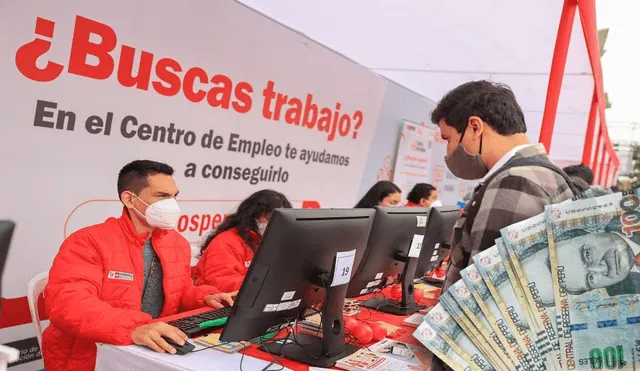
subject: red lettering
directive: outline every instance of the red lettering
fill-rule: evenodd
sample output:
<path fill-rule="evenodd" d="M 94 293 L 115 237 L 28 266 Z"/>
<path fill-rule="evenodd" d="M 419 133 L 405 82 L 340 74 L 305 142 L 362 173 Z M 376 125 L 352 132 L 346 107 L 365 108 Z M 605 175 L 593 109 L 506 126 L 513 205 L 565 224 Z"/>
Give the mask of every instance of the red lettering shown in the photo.
<path fill-rule="evenodd" d="M 95 79 L 102 80 L 110 77 L 114 69 L 114 62 L 113 58 L 109 53 L 115 49 L 117 42 L 117 37 L 115 32 L 112 28 L 105 24 L 97 22 L 77 15 L 74 31 L 70 55 L 68 70 L 69 73 Z M 98 59 L 97 65 L 92 65 L 87 63 L 87 56 L 92 56 Z M 89 40 L 92 34 L 99 36 L 102 40 L 98 43 L 93 43 Z"/>
<path fill-rule="evenodd" d="M 285 121 L 289 124 L 294 124 L 298 126 L 300 125 L 300 121 L 302 112 L 302 102 L 297 98 L 291 98 L 288 103 L 291 107 L 286 110 L 285 115 Z"/>
<path fill-rule="evenodd" d="M 250 111 L 252 107 L 252 99 L 250 94 L 253 93 L 253 88 L 249 83 L 242 81 L 236 85 L 234 90 L 235 96 L 238 101 L 232 104 L 235 111 L 239 113 L 246 113 Z"/>
<path fill-rule="evenodd" d="M 137 75 L 133 77 L 133 67 L 136 49 L 127 45 L 123 45 L 121 49 L 120 58 L 117 75 L 119 83 L 126 87 L 131 87 L 136 86 L 137 89 L 144 90 L 148 90 L 154 56 L 153 54 L 145 51 L 141 51 L 140 61 L 137 70 Z"/>
<path fill-rule="evenodd" d="M 351 118 L 347 115 L 343 115 L 340 119 L 339 123 L 339 127 L 338 130 L 340 135 L 344 137 L 344 136 L 348 135 L 350 130 L 351 124 Z"/>
<path fill-rule="evenodd" d="M 210 228 L 211 224 L 211 216 L 208 214 L 204 214 L 206 215 L 202 215 L 200 226 L 198 234 L 200 236 L 202 236 L 206 230 L 207 231 Z"/>
<path fill-rule="evenodd" d="M 47 53 L 51 46 L 51 41 L 46 40 L 39 38 L 33 38 L 35 39 L 23 45 L 16 51 L 15 60 L 16 66 L 22 75 L 34 81 L 43 82 L 49 82 L 54 80 L 64 71 L 64 66 L 49 60 L 44 68 L 37 67 L 37 59 Z M 35 34 L 47 38 L 52 39 L 54 34 L 55 22 L 42 18 L 36 17 Z"/>
<path fill-rule="evenodd" d="M 182 233 L 187 231 L 192 232 L 197 232 L 199 236 L 203 236 L 209 231 L 217 229 L 222 222 L 228 218 L 228 214 L 196 214 L 191 216 L 183 215 L 179 219 L 177 228 L 178 232 Z"/>
<path fill-rule="evenodd" d="M 212 77 L 211 82 L 215 85 L 208 92 L 207 96 L 207 100 L 209 104 L 213 107 L 221 107 L 225 109 L 229 109 L 232 95 L 233 82 L 225 75 L 216 75 Z"/>
<path fill-rule="evenodd" d="M 625 196 L 621 199 L 619 204 L 621 208 L 625 211 L 629 211 L 627 212 L 633 211 L 638 208 L 639 205 L 640 207 L 640 199 L 636 196 L 631 194 Z"/>
<path fill-rule="evenodd" d="M 322 108 L 320 112 L 320 117 L 318 121 L 318 125 L 317 128 L 319 131 L 323 131 L 328 133 L 330 129 L 331 117 L 332 113 L 330 109 L 328 108 Z"/>
<path fill-rule="evenodd" d="M 212 221 L 212 229 L 217 229 L 222 222 L 226 219 L 228 215 L 226 213 L 224 216 L 224 220 L 221 214 L 215 214 Z"/>
<path fill-rule="evenodd" d="M 174 96 L 179 93 L 181 86 L 180 78 L 176 73 L 182 71 L 182 68 L 178 62 L 169 58 L 163 58 L 158 61 L 155 68 L 157 77 L 161 81 L 154 81 L 152 84 L 157 93 L 166 96 Z"/>
<path fill-rule="evenodd" d="M 333 120 L 331 127 L 331 130 L 327 139 L 329 141 L 333 141 L 335 138 L 335 134 L 338 123 L 338 118 L 340 114 L 341 103 L 336 103 L 334 115 Z"/>
<path fill-rule="evenodd" d="M 311 94 L 307 94 L 305 105 L 303 120 L 303 126 L 307 127 L 307 128 L 311 129 L 315 127 L 318 113 L 318 107 L 316 104 L 312 103 L 313 97 Z"/>
<path fill-rule="evenodd" d="M 272 119 L 271 102 L 275 97 L 274 85 L 274 81 L 267 81 L 267 85 L 263 91 L 263 105 L 262 114 L 264 118 L 268 119 Z"/>
<path fill-rule="evenodd" d="M 187 229 L 189 221 L 189 219 L 187 215 L 181 215 L 178 221 L 177 228 L 177 229 L 179 232 L 183 232 Z"/>
<path fill-rule="evenodd" d="M 206 93 L 204 90 L 200 89 L 195 90 L 194 88 L 196 77 L 200 83 L 204 84 L 208 84 L 208 78 L 207 74 L 203 69 L 198 67 L 195 67 L 188 70 L 185 74 L 183 81 L 183 91 L 186 98 L 190 101 L 196 103 L 200 102 L 206 97 Z"/>
<path fill-rule="evenodd" d="M 632 238 L 634 233 L 640 233 L 640 224 L 634 224 L 636 225 L 623 226 L 621 229 L 624 234 L 629 238 Z"/>
<path fill-rule="evenodd" d="M 620 216 L 620 220 L 623 225 L 621 229 L 624 234 L 629 238 L 633 237 L 633 234 L 640 232 L 640 210 L 637 210 L 638 206 L 640 206 L 640 199 L 636 196 L 631 194 L 623 197 L 620 201 L 619 205 L 625 212 Z"/>
<path fill-rule="evenodd" d="M 276 101 L 273 115 L 273 119 L 275 120 L 279 120 L 282 107 L 288 101 L 288 97 L 289 96 L 278 93 L 276 99 Z"/>
<path fill-rule="evenodd" d="M 363 114 L 362 112 L 358 110 L 353 115 L 354 122 L 355 122 L 353 135 L 353 139 L 357 138 L 358 131 L 362 124 L 363 118 Z M 438 138 L 441 136 L 437 136 Z"/>
<path fill-rule="evenodd" d="M 623 213 L 620 218 L 621 218 L 621 222 L 625 225 L 631 225 L 640 224 L 640 211 L 633 210 L 635 211 L 631 211 Z"/>

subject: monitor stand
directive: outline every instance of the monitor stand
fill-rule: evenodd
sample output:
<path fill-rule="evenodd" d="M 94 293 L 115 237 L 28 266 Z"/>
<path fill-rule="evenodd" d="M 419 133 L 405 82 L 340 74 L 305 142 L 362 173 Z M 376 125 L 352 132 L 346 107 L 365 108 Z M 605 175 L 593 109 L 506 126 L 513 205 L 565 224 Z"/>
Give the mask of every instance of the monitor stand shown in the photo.
<path fill-rule="evenodd" d="M 288 338 L 288 343 L 275 342 L 262 345 L 259 349 L 276 355 L 280 355 L 293 360 L 316 367 L 327 368 L 333 367 L 337 361 L 354 353 L 361 348 L 345 343 L 343 313 L 344 300 L 348 288 L 348 284 L 330 287 L 333 272 L 329 275 L 323 274 L 318 277 L 320 287 L 327 288 L 321 312 L 322 320 L 322 337 L 299 333 L 295 333 L 295 343 L 292 334 Z"/>
<path fill-rule="evenodd" d="M 401 277 L 402 299 L 397 301 L 382 297 L 374 297 L 363 302 L 362 306 L 382 312 L 397 315 L 408 315 L 419 311 L 426 306 L 415 303 L 414 294 L 414 284 L 413 279 L 418 262 L 418 258 L 411 258 L 404 254 L 396 254 L 394 258 L 405 263 Z"/>

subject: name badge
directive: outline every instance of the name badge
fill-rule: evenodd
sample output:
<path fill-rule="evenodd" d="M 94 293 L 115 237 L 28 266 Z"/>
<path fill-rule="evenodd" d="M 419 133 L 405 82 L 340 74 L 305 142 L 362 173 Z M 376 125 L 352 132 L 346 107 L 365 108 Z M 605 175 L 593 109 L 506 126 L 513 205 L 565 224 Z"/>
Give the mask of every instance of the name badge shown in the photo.
<path fill-rule="evenodd" d="M 133 274 L 131 273 L 114 271 L 110 271 L 108 274 L 108 278 L 118 280 L 133 281 Z"/>

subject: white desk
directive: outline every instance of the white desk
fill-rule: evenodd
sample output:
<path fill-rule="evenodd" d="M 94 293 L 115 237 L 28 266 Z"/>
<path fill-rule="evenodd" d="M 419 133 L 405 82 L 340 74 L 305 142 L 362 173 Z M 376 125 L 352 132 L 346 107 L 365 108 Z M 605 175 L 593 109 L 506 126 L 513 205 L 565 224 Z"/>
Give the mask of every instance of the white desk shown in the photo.
<path fill-rule="evenodd" d="M 160 354 L 149 349 L 138 346 L 117 346 L 98 344 L 96 367 L 95 371 L 128 371 L 139 370 L 172 371 L 180 370 L 189 371 L 231 371 L 240 370 L 241 353 L 229 354 L 211 349 L 185 355 Z M 270 363 L 249 356 L 245 356 L 241 366 L 244 371 L 260 371 Z M 279 370 L 282 366 L 274 363 L 268 370 Z M 198 350 L 203 347 L 192 342 Z M 285 371 L 292 371 L 285 367 Z"/>

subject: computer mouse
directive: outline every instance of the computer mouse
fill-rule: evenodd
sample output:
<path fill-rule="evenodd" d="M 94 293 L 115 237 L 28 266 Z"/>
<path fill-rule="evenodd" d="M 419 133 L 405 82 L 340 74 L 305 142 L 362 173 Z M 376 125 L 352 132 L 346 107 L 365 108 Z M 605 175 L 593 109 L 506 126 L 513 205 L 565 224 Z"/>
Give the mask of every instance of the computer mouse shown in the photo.
<path fill-rule="evenodd" d="M 195 346 L 187 341 L 185 341 L 185 345 L 181 346 L 169 338 L 163 336 L 162 338 L 170 345 L 176 349 L 176 353 L 174 354 L 180 355 L 184 355 L 192 351 L 195 347 Z"/>

